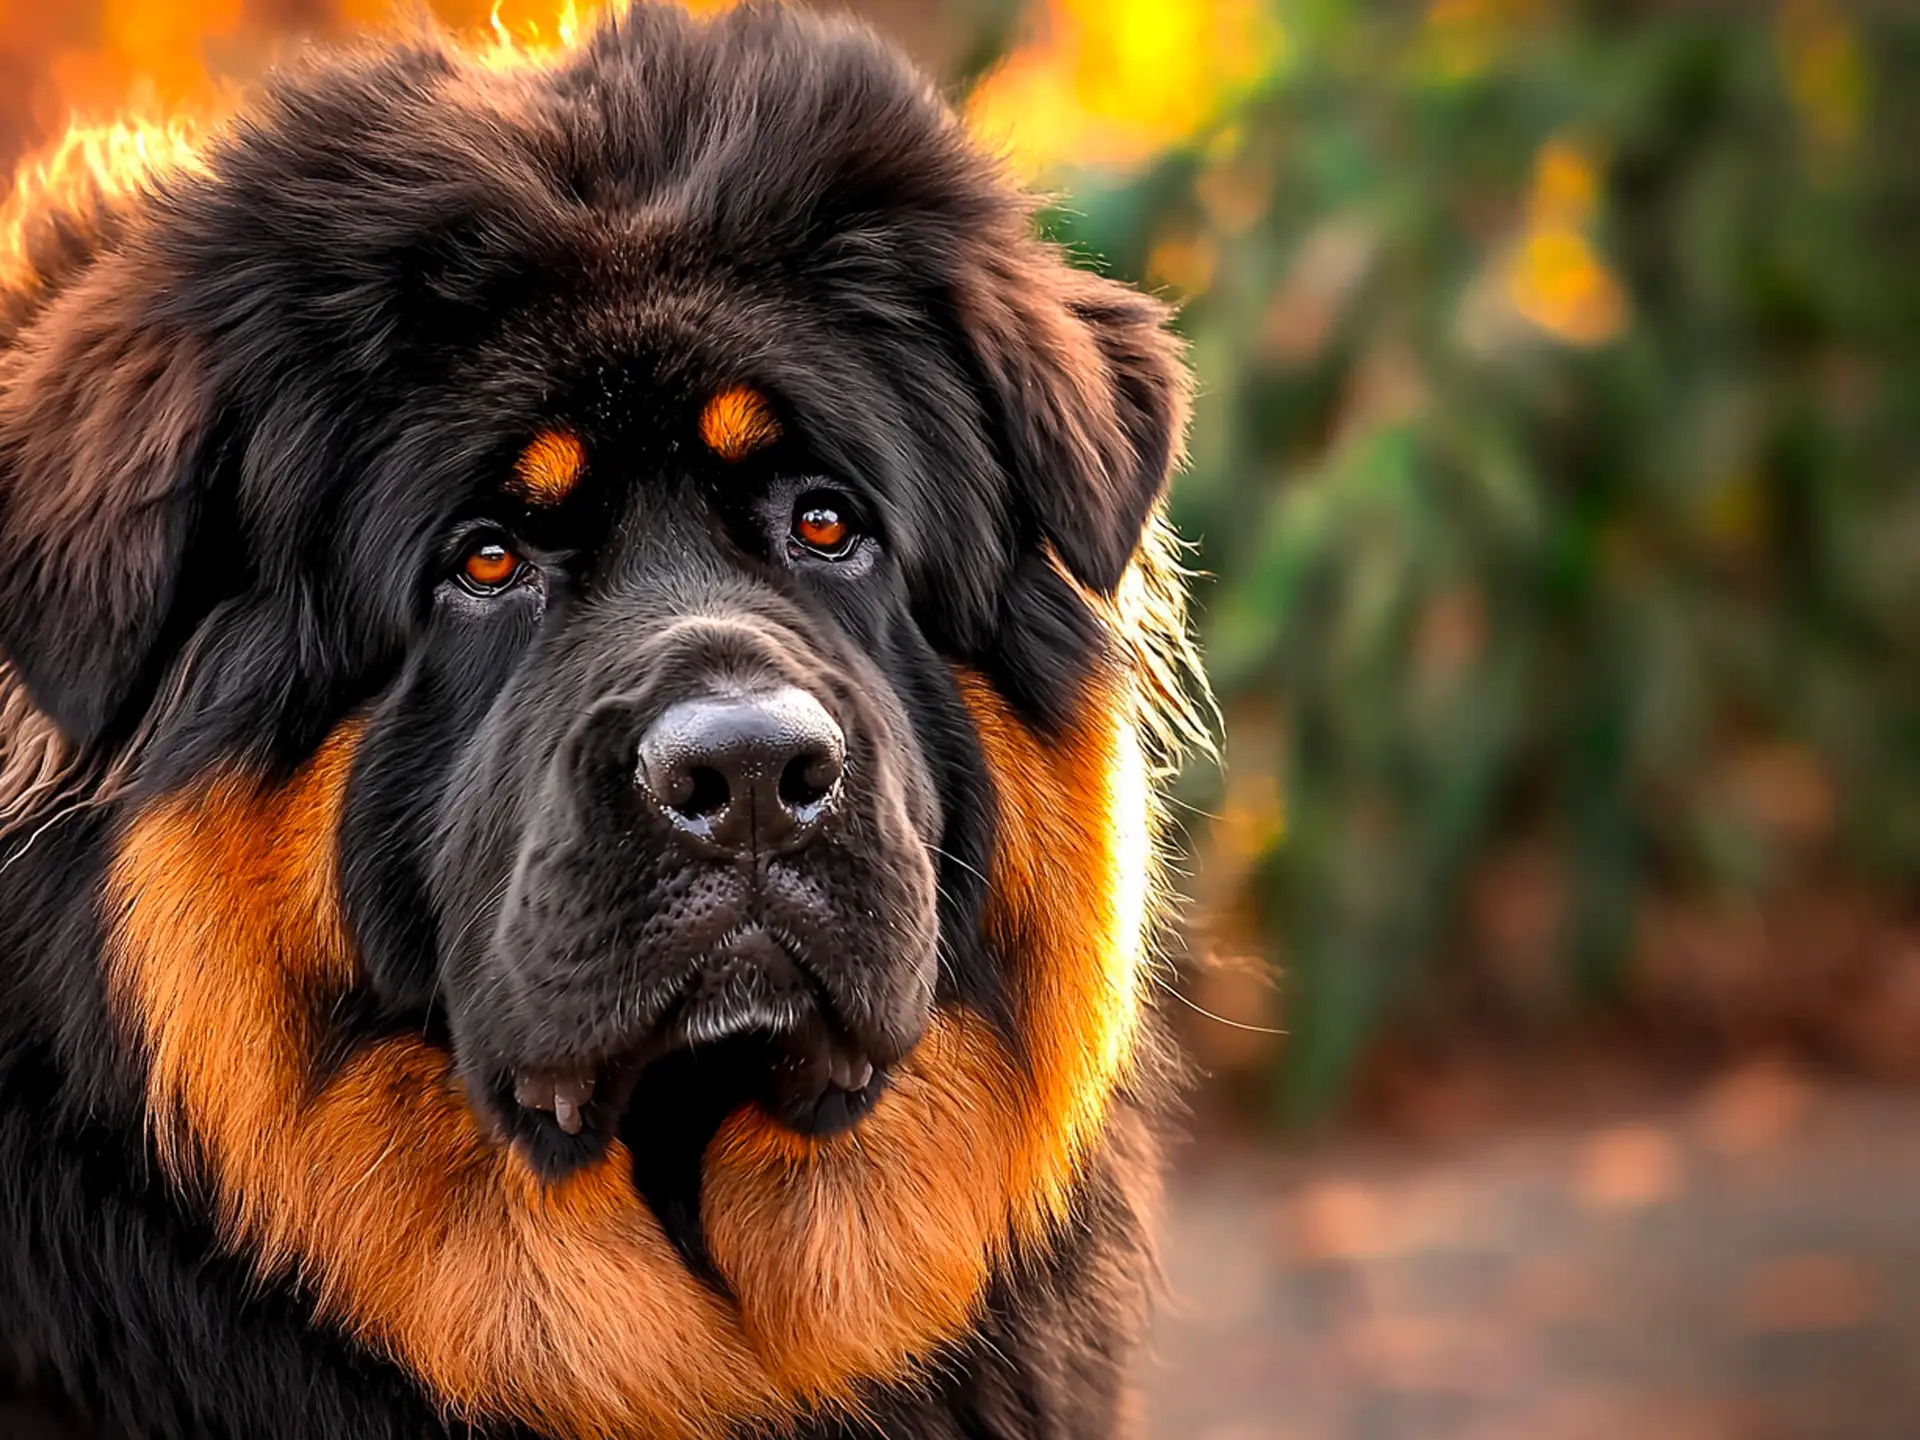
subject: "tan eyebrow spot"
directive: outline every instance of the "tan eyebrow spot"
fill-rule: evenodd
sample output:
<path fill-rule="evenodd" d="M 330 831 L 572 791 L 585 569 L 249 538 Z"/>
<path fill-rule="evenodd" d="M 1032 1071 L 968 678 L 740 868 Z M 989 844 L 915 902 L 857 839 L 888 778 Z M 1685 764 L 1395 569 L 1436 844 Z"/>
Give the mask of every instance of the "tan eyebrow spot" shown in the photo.
<path fill-rule="evenodd" d="M 582 443 L 573 435 L 564 431 L 552 430 L 540 433 L 523 451 L 515 466 L 515 488 L 534 504 L 553 505 L 563 500 L 576 484 L 585 466 L 585 452 Z"/>
<path fill-rule="evenodd" d="M 735 386 L 721 392 L 708 401 L 699 418 L 699 432 L 704 443 L 719 457 L 728 461 L 737 461 L 779 439 L 781 430 L 768 402 L 758 391 L 742 386 Z"/>

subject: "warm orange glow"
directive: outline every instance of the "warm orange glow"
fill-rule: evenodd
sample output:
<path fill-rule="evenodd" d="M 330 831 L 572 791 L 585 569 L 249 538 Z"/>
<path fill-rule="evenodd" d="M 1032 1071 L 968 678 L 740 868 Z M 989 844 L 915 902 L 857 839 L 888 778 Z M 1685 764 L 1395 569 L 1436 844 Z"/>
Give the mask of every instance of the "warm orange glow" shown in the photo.
<path fill-rule="evenodd" d="M 0 0 L 0 167 L 56 143 L 71 125 L 96 126 L 128 114 L 204 126 L 227 113 L 237 89 L 301 39 L 341 37 L 403 22 L 423 8 L 461 39 L 480 62 L 499 69 L 548 58 L 586 35 L 604 9 L 629 0 L 424 0 L 314 0 L 295 11 L 274 0 L 86 0 L 31 6 Z M 1033 175 L 1066 163 L 1130 164 L 1206 129 L 1234 96 L 1270 73 L 1285 54 L 1284 38 L 1261 0 L 1033 0 L 1027 38 L 974 93 L 968 117 L 989 144 L 1005 149 L 1020 169 Z M 724 10 L 735 0 L 678 0 L 695 14 Z"/>
<path fill-rule="evenodd" d="M 583 9 L 572 0 L 561 0 L 557 6 L 550 0 L 536 0 L 530 4 L 510 4 L 508 0 L 494 0 L 486 16 L 485 31 L 473 51 L 482 63 L 497 69 L 548 60 L 557 53 L 571 48 L 596 20 L 600 7 L 592 4 Z M 437 4 L 434 8 L 450 23 L 454 23 Z"/>
<path fill-rule="evenodd" d="M 338 37 L 406 22 L 418 10 L 401 0 L 324 0 L 302 9 L 305 32 L 288 31 L 286 8 L 266 0 L 85 0 L 33 7 L 0 2 L 0 166 L 14 171 L 11 193 L 0 205 L 0 286 L 19 282 L 23 227 L 33 211 L 72 207 L 96 194 L 109 202 L 136 192 L 170 169 L 194 165 L 198 143 L 228 114 L 244 86 L 300 39 Z M 426 8 L 485 65 L 502 67 L 544 59 L 578 42 L 606 6 L 576 0 L 430 0 Z M 719 0 L 707 0 L 694 10 L 720 9 Z"/>
<path fill-rule="evenodd" d="M 1020 172 L 1036 175 L 1064 165 L 1130 165 L 1202 131 L 1221 114 L 1225 103 L 1270 72 L 1284 53 L 1283 38 L 1267 6 L 1255 0 L 1050 0 L 1032 7 L 1037 18 L 1031 34 L 976 90 L 969 104 L 969 120 L 986 142 L 1005 151 Z"/>
<path fill-rule="evenodd" d="M 227 113 L 238 90 L 301 39 L 340 37 L 407 22 L 421 7 L 402 0 L 321 0 L 299 7 L 294 29 L 289 7 L 269 0 L 75 0 L 31 6 L 0 1 L 0 167 L 11 168 L 23 157 L 76 144 L 68 132 L 115 130 L 168 131 L 187 124 L 201 130 Z M 488 65 L 544 58 L 572 45 L 590 28 L 605 5 L 583 0 L 428 0 L 424 7 Z M 708 0 L 694 10 L 719 8 Z"/>

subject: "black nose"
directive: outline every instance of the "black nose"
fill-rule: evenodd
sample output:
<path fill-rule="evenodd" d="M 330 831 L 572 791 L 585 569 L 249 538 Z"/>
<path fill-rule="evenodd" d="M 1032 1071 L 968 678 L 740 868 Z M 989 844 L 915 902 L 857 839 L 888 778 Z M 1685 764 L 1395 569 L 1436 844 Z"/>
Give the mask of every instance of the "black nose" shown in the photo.
<path fill-rule="evenodd" d="M 666 710 L 644 735 L 638 749 L 638 778 L 647 797 L 679 830 L 735 855 L 792 849 L 810 839 L 839 790 L 845 762 L 843 731 L 816 698 L 796 687 L 747 694 L 704 698 L 677 703 Z"/>

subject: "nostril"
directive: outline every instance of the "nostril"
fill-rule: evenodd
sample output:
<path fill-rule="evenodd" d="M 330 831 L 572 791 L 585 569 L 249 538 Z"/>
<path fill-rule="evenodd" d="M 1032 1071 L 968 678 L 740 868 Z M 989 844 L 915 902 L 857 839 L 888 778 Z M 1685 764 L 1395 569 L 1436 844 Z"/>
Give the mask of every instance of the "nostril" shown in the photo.
<path fill-rule="evenodd" d="M 829 751 L 821 750 L 797 755 L 786 764 L 781 773 L 778 788 L 780 798 L 788 807 L 798 810 L 818 804 L 833 792 L 842 776 L 843 764 L 839 756 Z"/>
<path fill-rule="evenodd" d="M 671 754 L 674 747 L 642 744 L 639 763 L 640 777 L 663 809 L 689 820 L 710 818 L 726 808 L 732 797 L 733 786 L 720 768 L 700 763 L 684 754 Z"/>
<path fill-rule="evenodd" d="M 726 778 L 718 770 L 708 766 L 694 766 L 687 773 L 685 799 L 668 801 L 672 808 L 688 818 L 697 819 L 712 816 L 725 808 L 731 797 L 730 787 Z"/>

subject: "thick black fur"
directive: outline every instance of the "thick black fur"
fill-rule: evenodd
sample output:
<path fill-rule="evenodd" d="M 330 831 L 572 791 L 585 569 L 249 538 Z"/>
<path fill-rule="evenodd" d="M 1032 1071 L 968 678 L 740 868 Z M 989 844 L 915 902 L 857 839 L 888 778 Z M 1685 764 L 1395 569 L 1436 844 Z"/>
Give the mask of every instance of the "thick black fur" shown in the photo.
<path fill-rule="evenodd" d="M 85 218 L 48 216 L 0 327 L 0 654 L 73 751 L 75 784 L 0 831 L 0 1392 L 0 1432 L 127 1437 L 393 1437 L 455 1434 L 406 1373 L 319 1324 L 296 1281 L 263 1282 L 214 1242 L 206 1197 L 181 1194 L 156 1168 L 142 1113 L 142 1064 L 109 1020 L 99 899 L 114 835 L 140 804 L 222 766 L 285 777 L 345 721 L 362 727 L 339 843 L 343 896 L 365 983 L 335 1016 L 330 1055 L 402 1029 L 452 1049 L 477 1108 L 551 1175 L 593 1159 L 617 1133 L 645 1158 L 636 1179 L 695 1269 L 709 1276 L 697 1220 L 699 1153 L 726 1111 L 755 1098 L 825 1125 L 816 1078 L 768 1100 L 769 1075 L 852 1049 L 884 1072 L 917 1041 L 934 1001 L 960 1001 L 1007 1023 L 1012 974 L 979 936 L 993 842 L 992 785 L 953 668 L 978 670 L 1042 733 L 1080 713 L 1105 640 L 1086 597 L 1117 586 L 1176 448 L 1179 380 L 1156 305 L 1067 269 L 1026 236 L 1026 213 L 915 74 L 858 28 L 757 8 L 705 23 L 645 6 L 609 22 L 557 66 L 484 75 L 429 40 L 325 59 L 273 82 L 193 173 Z M 884 1435 L 1040 1440 L 1116 1434 L 1147 1246 L 1127 1195 L 1154 1163 L 1131 1097 L 1053 1254 L 997 1282 L 980 1331 L 937 1360 L 930 1385 L 870 1397 Z M 782 686 L 817 697 L 846 739 L 847 778 L 804 849 L 716 859 L 634 782 L 634 748 L 675 701 Z M 742 461 L 713 456 L 696 438 L 704 399 L 740 383 L 771 397 L 782 438 Z M 522 448 L 557 427 L 583 442 L 584 477 L 560 505 L 530 505 L 508 483 Z M 585 1066 L 600 1079 L 577 1136 L 514 1100 L 516 1073 Z M 823 558 L 789 540 L 795 506 L 827 492 L 864 535 L 846 557 Z M 478 536 L 509 542 L 526 565 L 500 594 L 472 594 L 456 570 Z M 687 1059 L 686 1031 L 742 1009 L 800 1017 Z"/>

